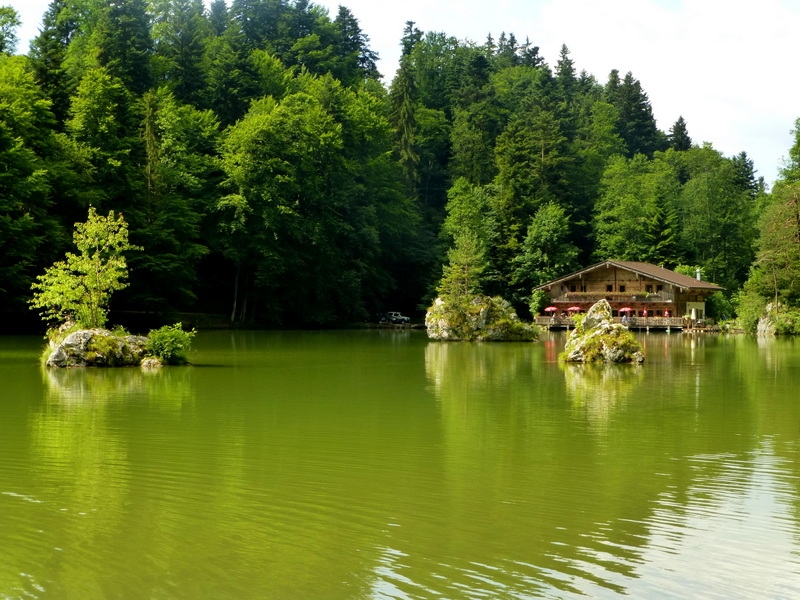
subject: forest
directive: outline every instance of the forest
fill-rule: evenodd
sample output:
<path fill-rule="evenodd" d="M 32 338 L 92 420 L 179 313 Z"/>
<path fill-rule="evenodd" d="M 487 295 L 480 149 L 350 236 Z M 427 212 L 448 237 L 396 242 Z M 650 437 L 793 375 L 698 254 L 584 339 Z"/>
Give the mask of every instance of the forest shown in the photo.
<path fill-rule="evenodd" d="M 601 80 L 576 68 L 566 44 L 550 65 L 533 43 L 503 32 L 478 43 L 404 24 L 399 67 L 390 82 L 355 15 L 342 5 L 335 16 L 306 0 L 216 0 L 206 9 L 202 0 L 52 0 L 29 49 L 17 49 L 18 16 L 11 7 L 0 7 L 0 298 L 1 330 L 35 326 L 31 286 L 45 269 L 70 251 L 74 223 L 85 221 L 88 211 L 122 214 L 130 230 L 129 286 L 114 297 L 112 311 L 131 311 L 163 316 L 189 312 L 223 315 L 234 326 L 333 326 L 364 321 L 377 311 L 402 310 L 419 319 L 436 295 L 443 274 L 458 263 L 473 270 L 479 290 L 508 299 L 524 317 L 536 310 L 533 286 L 605 258 L 644 261 L 702 276 L 726 288 L 710 303 L 711 316 L 737 316 L 750 330 L 767 307 L 782 314 L 781 331 L 800 331 L 800 118 L 793 128 L 795 142 L 773 188 L 768 190 L 745 151 L 725 157 L 709 143 L 695 144 L 682 116 L 666 132 L 658 129 L 647 93 L 632 73 L 614 69 Z"/>

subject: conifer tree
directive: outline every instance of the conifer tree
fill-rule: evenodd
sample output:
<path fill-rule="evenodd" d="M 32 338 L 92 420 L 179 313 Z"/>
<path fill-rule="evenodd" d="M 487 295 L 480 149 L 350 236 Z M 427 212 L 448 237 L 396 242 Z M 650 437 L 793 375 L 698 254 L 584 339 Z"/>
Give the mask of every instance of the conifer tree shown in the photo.
<path fill-rule="evenodd" d="M 117 78 L 135 95 L 139 96 L 152 86 L 152 72 L 151 68 L 152 44 L 146 0 L 120 0 L 111 3 L 101 12 L 99 22 L 95 34 L 97 42 L 98 57 L 100 65 L 105 67 L 110 75 Z"/>
<path fill-rule="evenodd" d="M 61 127 L 67 118 L 71 94 L 74 94 L 74 87 L 71 83 L 64 66 L 67 48 L 74 32 L 74 27 L 69 19 L 65 17 L 66 0 L 52 0 L 43 18 L 42 28 L 36 38 L 32 40 L 28 57 L 35 79 L 44 93 L 52 102 L 51 109 Z"/>
<path fill-rule="evenodd" d="M 13 54 L 16 50 L 18 39 L 16 31 L 21 24 L 17 11 L 12 6 L 0 6 L 0 54 Z"/>
<path fill-rule="evenodd" d="M 684 151 L 690 149 L 692 146 L 692 141 L 689 135 L 686 122 L 681 115 L 670 130 L 668 136 L 669 147 L 677 151 Z"/>

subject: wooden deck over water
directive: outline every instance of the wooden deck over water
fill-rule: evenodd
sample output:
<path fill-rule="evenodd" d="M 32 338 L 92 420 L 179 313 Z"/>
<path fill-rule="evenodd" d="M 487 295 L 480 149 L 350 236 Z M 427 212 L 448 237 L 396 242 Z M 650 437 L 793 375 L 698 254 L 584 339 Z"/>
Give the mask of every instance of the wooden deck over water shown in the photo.
<path fill-rule="evenodd" d="M 705 330 L 709 330 L 710 324 L 702 321 L 691 322 L 679 317 L 635 317 L 627 320 L 626 326 L 633 331 L 662 330 L 688 330 L 692 329 Z M 572 317 L 560 317 L 538 316 L 534 318 L 536 325 L 549 329 L 570 329 L 574 328 L 574 323 Z M 622 324 L 622 317 L 613 317 L 614 323 Z"/>

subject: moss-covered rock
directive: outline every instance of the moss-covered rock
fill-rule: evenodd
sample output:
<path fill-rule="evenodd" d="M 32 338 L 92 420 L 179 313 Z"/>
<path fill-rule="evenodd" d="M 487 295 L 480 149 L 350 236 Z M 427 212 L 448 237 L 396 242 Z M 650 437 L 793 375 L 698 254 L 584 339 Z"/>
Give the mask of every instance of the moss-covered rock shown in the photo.
<path fill-rule="evenodd" d="M 601 300 L 593 305 L 584 317 L 579 316 L 575 318 L 575 328 L 570 333 L 565 346 L 565 351 L 561 358 L 568 362 L 642 363 L 644 359 L 641 345 L 632 333 L 624 326 L 613 322 L 611 307 L 606 300 Z"/>
<path fill-rule="evenodd" d="M 459 301 L 437 298 L 426 314 L 425 323 L 429 339 L 448 341 L 533 341 L 538 338 L 539 330 L 535 325 L 522 322 L 517 315 L 510 303 L 501 298 L 476 295 L 467 300 Z"/>
<path fill-rule="evenodd" d="M 102 367 L 135 366 L 140 364 L 145 354 L 146 337 L 130 335 L 116 335 L 110 331 L 103 329 L 84 329 L 71 332 L 62 340 L 55 342 L 51 342 L 51 350 L 45 364 L 50 367 Z"/>

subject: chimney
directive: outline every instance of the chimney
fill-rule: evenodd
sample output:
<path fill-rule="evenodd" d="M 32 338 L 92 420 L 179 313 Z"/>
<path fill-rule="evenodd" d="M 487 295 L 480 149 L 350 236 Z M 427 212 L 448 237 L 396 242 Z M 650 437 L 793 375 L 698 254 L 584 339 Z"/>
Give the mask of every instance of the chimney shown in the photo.
<path fill-rule="evenodd" d="M 698 268 L 696 270 L 696 279 L 699 281 L 701 281 L 701 270 L 702 269 Z"/>

